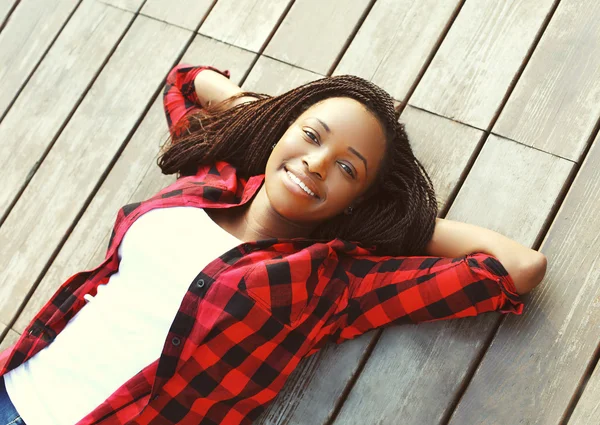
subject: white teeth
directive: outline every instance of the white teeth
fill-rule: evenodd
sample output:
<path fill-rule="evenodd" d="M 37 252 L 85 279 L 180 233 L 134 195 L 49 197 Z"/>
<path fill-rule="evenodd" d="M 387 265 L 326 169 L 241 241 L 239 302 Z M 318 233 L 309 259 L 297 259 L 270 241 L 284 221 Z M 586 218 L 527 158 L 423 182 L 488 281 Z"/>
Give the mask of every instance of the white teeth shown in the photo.
<path fill-rule="evenodd" d="M 311 190 L 307 188 L 305 184 L 300 181 L 296 176 L 289 171 L 287 171 L 287 173 L 294 182 L 302 188 L 305 192 L 314 197 L 316 197 L 316 196 Z"/>

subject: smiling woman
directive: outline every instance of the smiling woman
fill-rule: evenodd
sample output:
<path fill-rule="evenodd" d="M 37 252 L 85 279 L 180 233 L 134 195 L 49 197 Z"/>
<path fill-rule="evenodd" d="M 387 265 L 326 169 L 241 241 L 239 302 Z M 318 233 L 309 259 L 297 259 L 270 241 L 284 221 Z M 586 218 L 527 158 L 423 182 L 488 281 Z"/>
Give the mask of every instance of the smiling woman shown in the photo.
<path fill-rule="evenodd" d="M 164 173 L 178 172 L 182 175 L 194 175 L 199 165 L 220 159 L 233 164 L 243 176 L 265 174 L 265 183 L 251 204 L 214 214 L 214 219 L 236 236 L 250 240 L 271 237 L 308 237 L 326 239 L 342 238 L 375 248 L 376 253 L 382 255 L 422 255 L 433 233 L 438 207 L 431 179 L 413 153 L 391 97 L 379 87 L 361 78 L 347 75 L 316 80 L 276 97 L 242 91 L 227 81 L 228 73 L 211 68 L 203 81 L 197 71 L 182 66 L 171 76 L 181 87 L 189 87 L 188 80 L 201 81 L 208 94 L 196 94 L 207 107 L 179 114 L 186 119 L 178 120 L 158 162 Z M 258 99 L 253 102 L 238 103 L 240 99 Z"/>
<path fill-rule="evenodd" d="M 249 425 L 265 410 L 302 359 L 317 352 L 329 341 L 340 343 L 382 326 L 460 318 L 492 311 L 519 314 L 524 310 L 513 278 L 496 258 L 484 253 L 432 256 L 425 253 L 426 248 L 447 251 L 448 225 L 435 234 L 437 205 L 431 181 L 412 151 L 390 95 L 376 85 L 355 76 L 336 76 L 315 81 L 275 97 L 242 91 L 234 85 L 208 87 L 198 96 L 196 82 L 203 71 L 225 78 L 230 74 L 210 67 L 179 65 L 169 73 L 163 99 L 171 137 L 157 161 L 165 174 L 178 173 L 178 180 L 146 200 L 125 205 L 118 212 L 104 262 L 94 269 L 76 274 L 64 282 L 24 331 L 16 344 L 0 354 L 0 412 L 9 412 L 9 422 L 24 419 L 28 425 L 111 424 Z"/>

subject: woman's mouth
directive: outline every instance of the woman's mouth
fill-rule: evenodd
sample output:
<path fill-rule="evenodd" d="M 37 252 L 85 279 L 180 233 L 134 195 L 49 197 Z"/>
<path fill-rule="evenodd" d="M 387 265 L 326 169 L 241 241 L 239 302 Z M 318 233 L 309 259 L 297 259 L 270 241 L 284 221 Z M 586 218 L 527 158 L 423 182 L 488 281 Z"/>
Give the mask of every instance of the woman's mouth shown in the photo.
<path fill-rule="evenodd" d="M 314 199 L 321 199 L 312 191 L 297 177 L 291 172 L 284 168 L 283 172 L 284 171 L 288 177 L 285 181 L 288 188 L 295 193 Z"/>

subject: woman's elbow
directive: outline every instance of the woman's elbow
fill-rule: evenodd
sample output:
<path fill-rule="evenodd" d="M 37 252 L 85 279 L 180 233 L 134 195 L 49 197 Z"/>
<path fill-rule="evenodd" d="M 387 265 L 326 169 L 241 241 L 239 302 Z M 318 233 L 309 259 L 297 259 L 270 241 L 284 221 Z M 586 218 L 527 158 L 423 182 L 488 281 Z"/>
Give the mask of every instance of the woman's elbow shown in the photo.
<path fill-rule="evenodd" d="M 518 294 L 521 295 L 525 294 L 529 292 L 542 282 L 547 270 L 547 259 L 545 255 L 536 251 L 538 254 L 533 258 L 524 263 L 516 274 L 512 276 Z"/>

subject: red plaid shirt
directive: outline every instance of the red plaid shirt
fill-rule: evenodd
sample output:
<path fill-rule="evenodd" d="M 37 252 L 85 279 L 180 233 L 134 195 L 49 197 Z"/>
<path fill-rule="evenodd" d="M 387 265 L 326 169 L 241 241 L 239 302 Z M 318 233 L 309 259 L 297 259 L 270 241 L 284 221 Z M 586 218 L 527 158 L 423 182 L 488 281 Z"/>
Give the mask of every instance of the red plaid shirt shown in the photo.
<path fill-rule="evenodd" d="M 338 239 L 329 241 L 297 238 L 292 240 L 274 239 L 246 242 L 222 254 L 201 270 L 191 283 L 171 326 L 160 358 L 132 377 L 77 424 L 250 424 L 276 396 L 300 360 L 316 352 L 328 341 L 340 343 L 376 328 L 396 324 L 426 322 L 472 316 L 491 311 L 521 314 L 523 308 L 512 279 L 496 257 L 481 253 L 455 258 L 425 256 L 405 257 L 379 257 L 355 243 Z M 135 220 L 150 209 L 177 206 L 223 208 L 247 203 L 263 184 L 264 174 L 242 179 L 231 164 L 219 161 L 213 165 L 199 167 L 196 175 L 183 177 L 148 200 L 123 206 L 118 212 L 105 261 L 94 269 L 77 273 L 66 280 L 31 322 L 16 344 L 0 354 L 0 376 L 23 363 L 47 346 L 85 304 L 84 294 L 96 294 L 98 286 L 106 283 L 119 266 L 117 249 L 125 233 Z M 178 66 L 169 74 L 165 91 L 165 108 L 170 126 L 198 107 L 192 78 L 204 68 Z"/>

